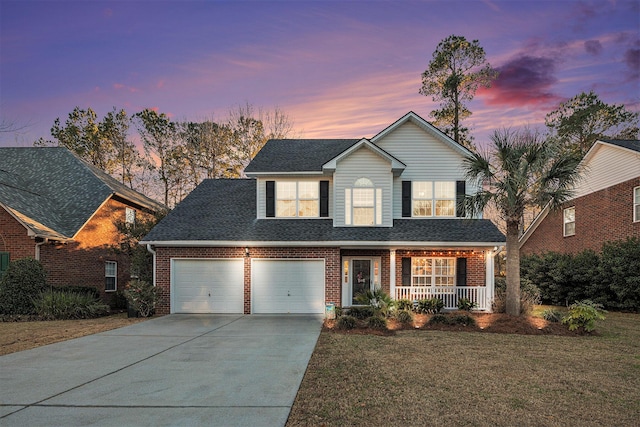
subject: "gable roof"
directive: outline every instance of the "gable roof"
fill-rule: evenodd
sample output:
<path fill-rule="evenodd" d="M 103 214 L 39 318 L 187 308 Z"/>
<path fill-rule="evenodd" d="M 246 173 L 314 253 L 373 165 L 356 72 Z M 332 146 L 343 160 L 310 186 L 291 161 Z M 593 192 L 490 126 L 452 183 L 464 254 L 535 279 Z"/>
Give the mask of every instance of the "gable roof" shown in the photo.
<path fill-rule="evenodd" d="M 367 148 L 390 163 L 392 171 L 396 175 L 400 175 L 406 166 L 405 164 L 381 148 L 370 142 L 368 139 L 364 138 L 357 143 L 353 145 L 323 165 L 323 170 L 328 171 L 335 171 L 338 162 L 363 147 Z"/>
<path fill-rule="evenodd" d="M 322 172 L 322 166 L 327 162 L 361 140 L 355 139 L 274 139 L 268 141 L 247 166 L 244 172 L 249 176 L 262 173 L 271 173 Z"/>
<path fill-rule="evenodd" d="M 394 219 L 394 227 L 334 227 L 332 219 L 313 218 L 309 219 L 278 219 L 274 218 L 256 219 L 256 179 L 210 179 L 204 181 L 197 187 L 145 236 L 141 242 L 161 246 L 243 246 L 247 245 L 284 246 L 320 246 L 363 247 L 370 246 L 383 247 L 406 246 L 435 247 L 447 245 L 466 247 L 504 244 L 504 236 L 489 219 Z"/>
<path fill-rule="evenodd" d="M 16 148 L 0 148 L 0 204 L 34 236 L 60 240 L 70 240 L 111 196 L 118 196 L 143 209 L 154 211 L 164 209 L 163 205 L 125 186 L 112 177 L 98 169 L 84 162 L 67 149 L 62 147 L 20 147 Z"/>
<path fill-rule="evenodd" d="M 412 111 L 411 111 L 371 138 L 371 142 L 375 143 L 382 139 L 407 122 L 413 123 L 426 132 L 442 142 L 463 156 L 468 157 L 473 154 L 466 148 L 451 138 L 427 121 Z"/>

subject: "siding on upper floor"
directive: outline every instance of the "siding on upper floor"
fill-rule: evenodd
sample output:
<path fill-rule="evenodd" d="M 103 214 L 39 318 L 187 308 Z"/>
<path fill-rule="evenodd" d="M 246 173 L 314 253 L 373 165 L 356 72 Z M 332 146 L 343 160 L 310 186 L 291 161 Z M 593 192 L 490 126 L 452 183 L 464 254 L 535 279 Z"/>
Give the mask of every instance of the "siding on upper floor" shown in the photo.
<path fill-rule="evenodd" d="M 597 143 L 596 151 L 591 153 L 586 164 L 586 168 L 581 179 L 576 186 L 575 193 L 575 198 L 581 197 L 586 195 L 638 177 L 640 177 L 640 153 L 634 153 L 629 150 L 615 146 Z"/>
<path fill-rule="evenodd" d="M 352 188 L 356 180 L 363 177 L 372 181 L 375 188 L 382 188 L 382 223 L 376 226 L 389 227 L 393 227 L 392 204 L 393 197 L 392 184 L 392 175 L 390 162 L 367 148 L 362 147 L 338 162 L 336 170 L 334 174 L 334 184 L 333 191 L 329 193 L 333 195 L 334 205 L 334 226 L 345 226 L 345 188 Z"/>
<path fill-rule="evenodd" d="M 407 122 L 376 143 L 380 147 L 404 163 L 406 167 L 401 176 L 393 178 L 393 218 L 402 218 L 402 181 L 453 181 L 464 180 L 464 172 L 462 166 L 463 156 L 441 141 L 430 135 L 413 123 Z M 477 186 L 467 180 L 466 193 L 471 194 L 477 191 Z"/>

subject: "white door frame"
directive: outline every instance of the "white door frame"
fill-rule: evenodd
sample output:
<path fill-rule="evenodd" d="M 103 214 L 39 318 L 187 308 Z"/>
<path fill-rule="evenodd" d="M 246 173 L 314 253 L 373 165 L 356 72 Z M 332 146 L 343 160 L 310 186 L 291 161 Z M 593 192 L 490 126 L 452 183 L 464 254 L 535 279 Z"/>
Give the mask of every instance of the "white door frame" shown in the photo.
<path fill-rule="evenodd" d="M 342 307 L 355 305 L 353 303 L 353 276 L 352 272 L 354 260 L 366 260 L 370 261 L 370 270 L 369 274 L 370 280 L 370 289 L 373 290 L 381 288 L 382 265 L 380 256 L 349 256 L 341 258 L 341 275 L 342 297 Z"/>

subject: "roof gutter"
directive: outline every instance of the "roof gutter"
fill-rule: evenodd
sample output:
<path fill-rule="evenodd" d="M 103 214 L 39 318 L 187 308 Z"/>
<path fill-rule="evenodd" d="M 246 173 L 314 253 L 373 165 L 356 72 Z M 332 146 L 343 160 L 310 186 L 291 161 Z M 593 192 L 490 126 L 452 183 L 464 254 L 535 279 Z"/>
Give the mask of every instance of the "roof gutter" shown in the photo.
<path fill-rule="evenodd" d="M 325 241 L 321 242 L 313 241 L 144 241 L 140 244 L 152 245 L 159 247 L 271 247 L 334 247 L 338 246 L 344 248 L 378 248 L 382 247 L 395 248 L 445 248 L 458 247 L 462 248 L 485 247 L 500 247 L 506 243 L 504 241 L 488 242 L 418 242 L 396 241 Z"/>

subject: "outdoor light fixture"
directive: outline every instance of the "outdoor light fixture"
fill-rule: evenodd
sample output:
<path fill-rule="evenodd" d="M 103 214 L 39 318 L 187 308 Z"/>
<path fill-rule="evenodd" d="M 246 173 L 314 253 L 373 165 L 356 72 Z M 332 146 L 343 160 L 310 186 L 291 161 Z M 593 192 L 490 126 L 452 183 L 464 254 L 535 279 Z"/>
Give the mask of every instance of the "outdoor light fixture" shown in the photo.
<path fill-rule="evenodd" d="M 248 257 L 250 256 L 249 248 L 247 247 L 245 247 L 245 256 Z"/>

